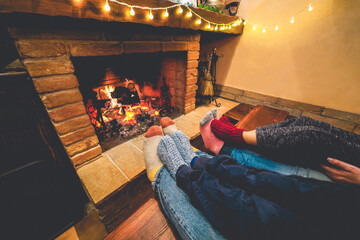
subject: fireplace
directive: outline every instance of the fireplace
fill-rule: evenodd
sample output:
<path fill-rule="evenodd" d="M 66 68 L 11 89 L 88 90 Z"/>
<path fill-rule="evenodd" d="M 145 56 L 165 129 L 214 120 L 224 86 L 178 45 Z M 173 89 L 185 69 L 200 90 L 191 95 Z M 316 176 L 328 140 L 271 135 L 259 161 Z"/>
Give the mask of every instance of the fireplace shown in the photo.
<path fill-rule="evenodd" d="M 195 107 L 195 98 L 197 87 L 200 38 L 202 27 L 188 18 L 175 16 L 167 21 L 156 21 L 150 22 L 141 20 L 129 23 L 127 19 L 110 18 L 101 11 L 100 1 L 88 1 L 82 10 L 72 8 L 72 2 L 56 1 L 36 1 L 18 5 L 16 9 L 23 7 L 30 10 L 25 13 L 14 12 L 13 8 L 0 14 L 3 24 L 14 40 L 21 62 L 25 67 L 48 114 L 59 138 L 66 152 L 89 196 L 95 204 L 100 216 L 109 231 L 113 229 L 147 199 L 152 193 L 145 174 L 142 147 L 142 136 L 126 141 L 158 121 L 161 115 L 185 114 L 174 121 L 190 137 L 197 133 L 199 119 L 195 121 L 191 118 L 200 118 L 208 109 L 199 108 L 191 114 Z M 131 132 L 138 123 L 133 123 L 133 118 L 146 121 L 139 124 L 141 130 Z M 158 1 L 150 1 L 153 5 L 169 3 Z M 210 16 L 214 13 L 203 10 L 206 16 Z M 213 14 L 214 22 L 220 16 Z"/>
<path fill-rule="evenodd" d="M 184 83 L 186 68 L 186 56 L 184 52 L 171 52 L 169 53 L 149 53 L 127 54 L 116 56 L 94 57 L 74 57 L 71 59 L 75 69 L 75 74 L 79 83 L 79 87 L 87 113 L 94 128 L 100 144 L 103 151 L 107 150 L 146 131 L 151 126 L 155 124 L 159 124 L 159 119 L 166 116 L 174 118 L 181 114 L 184 104 Z"/>
<path fill-rule="evenodd" d="M 45 106 L 59 137 L 76 169 L 99 158 L 104 151 L 125 140 L 124 136 L 132 137 L 144 131 L 149 126 L 159 120 L 160 115 L 182 114 L 188 113 L 195 109 L 195 98 L 197 87 L 200 33 L 190 30 L 148 26 L 139 24 L 129 23 L 102 22 L 93 20 L 18 14 L 3 15 L 10 34 L 14 39 L 20 57 L 29 74 L 42 101 Z M 145 123 L 140 124 L 140 130 L 132 130 L 134 126 L 128 118 L 145 119 Z M 133 95 L 139 95 L 136 103 L 128 104 L 131 99 L 121 100 L 121 94 Z M 170 98 L 160 94 L 168 88 Z M 109 95 L 103 91 L 99 94 L 100 88 L 104 89 L 109 88 Z M 96 116 L 89 115 L 96 110 Z M 117 103 L 110 106 L 115 98 Z M 124 134 L 124 129 L 130 130 Z"/>

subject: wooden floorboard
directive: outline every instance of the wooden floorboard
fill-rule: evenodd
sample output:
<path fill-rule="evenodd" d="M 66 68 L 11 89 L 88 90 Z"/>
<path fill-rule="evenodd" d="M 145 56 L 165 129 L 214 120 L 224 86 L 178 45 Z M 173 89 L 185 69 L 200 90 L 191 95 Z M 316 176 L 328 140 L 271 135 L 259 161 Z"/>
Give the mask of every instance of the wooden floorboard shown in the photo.
<path fill-rule="evenodd" d="M 250 110 L 250 112 L 243 117 L 239 122 L 235 124 L 236 127 L 241 128 L 247 130 L 253 130 L 259 127 L 263 126 L 268 125 L 282 121 L 286 119 L 288 115 L 288 112 L 272 108 L 265 106 L 259 105 L 254 108 Z"/>
<path fill-rule="evenodd" d="M 113 231 L 104 239 L 109 240 L 123 240 L 152 239 L 165 239 L 163 240 L 180 239 L 176 236 L 176 232 L 172 230 L 167 220 L 164 216 L 160 208 L 159 203 L 153 198 L 151 198 L 143 205 L 132 215 Z"/>
<path fill-rule="evenodd" d="M 226 116 L 230 118 L 230 119 L 234 119 L 237 123 L 239 121 L 249 113 L 251 109 L 255 108 L 254 107 L 248 104 L 247 104 L 242 103 L 238 105 L 225 113 L 224 116 Z"/>

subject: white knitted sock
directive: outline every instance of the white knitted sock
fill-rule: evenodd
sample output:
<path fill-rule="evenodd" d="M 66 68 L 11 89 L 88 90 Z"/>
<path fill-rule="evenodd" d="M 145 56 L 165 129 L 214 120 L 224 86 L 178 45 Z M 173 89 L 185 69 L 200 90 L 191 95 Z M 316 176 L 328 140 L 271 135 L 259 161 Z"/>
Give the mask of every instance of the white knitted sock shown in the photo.
<path fill-rule="evenodd" d="M 157 153 L 157 148 L 162 137 L 162 132 L 160 127 L 158 126 L 153 126 L 148 129 L 148 130 L 144 137 L 143 151 L 146 168 L 148 177 L 151 182 L 154 180 L 156 173 L 163 165 Z"/>
<path fill-rule="evenodd" d="M 168 117 L 165 117 L 160 120 L 160 124 L 162 127 L 162 128 L 164 135 L 168 135 L 171 136 L 173 132 L 177 131 L 178 130 L 174 121 Z"/>

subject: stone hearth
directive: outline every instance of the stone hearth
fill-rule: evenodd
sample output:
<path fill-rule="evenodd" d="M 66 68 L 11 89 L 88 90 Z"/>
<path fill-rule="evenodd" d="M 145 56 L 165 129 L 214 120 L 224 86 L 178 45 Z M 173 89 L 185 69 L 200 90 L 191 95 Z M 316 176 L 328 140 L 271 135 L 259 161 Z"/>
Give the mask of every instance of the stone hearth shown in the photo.
<path fill-rule="evenodd" d="M 145 166 L 143 158 L 143 134 L 129 141 L 102 153 L 96 161 L 92 161 L 78 169 L 77 172 L 91 198 L 92 198 L 99 211 L 99 214 L 110 231 L 116 227 L 124 219 L 115 217 L 114 216 L 126 215 L 126 212 L 131 212 L 148 196 L 152 195 L 152 190 L 146 176 Z M 190 139 L 199 133 L 199 123 L 203 116 L 214 107 L 214 104 L 208 104 L 196 108 L 196 109 L 175 119 L 174 120 L 179 130 L 183 131 Z M 221 107 L 217 108 L 220 116 L 239 104 L 236 102 L 224 99 L 217 99 L 221 103 Z M 143 199 L 138 198 L 139 191 L 142 193 Z"/>

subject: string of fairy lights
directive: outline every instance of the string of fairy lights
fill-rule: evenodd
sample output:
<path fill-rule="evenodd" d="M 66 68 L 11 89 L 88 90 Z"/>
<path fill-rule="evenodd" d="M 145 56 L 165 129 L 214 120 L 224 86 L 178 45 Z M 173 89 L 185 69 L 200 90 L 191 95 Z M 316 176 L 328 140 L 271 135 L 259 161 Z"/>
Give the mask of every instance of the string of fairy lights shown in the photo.
<path fill-rule="evenodd" d="M 182 4 L 175 4 L 170 6 L 164 7 L 148 7 L 133 5 L 123 2 L 116 0 L 105 0 L 104 10 L 108 13 L 111 9 L 109 2 L 120 5 L 128 7 L 129 15 L 135 18 L 136 14 L 136 10 L 140 9 L 148 11 L 147 18 L 150 22 L 154 20 L 153 12 L 159 12 L 164 18 L 168 18 L 170 15 L 168 9 L 176 9 L 177 14 L 180 14 L 187 18 L 195 18 L 195 23 L 198 25 L 205 23 L 205 29 L 210 30 L 216 31 L 220 31 L 229 30 L 242 24 L 244 25 L 248 24 L 252 25 L 253 30 L 261 29 L 261 33 L 265 33 L 272 28 L 274 31 L 278 31 L 280 27 L 279 26 L 285 22 L 292 24 L 295 22 L 295 18 L 301 13 L 308 11 L 310 12 L 313 11 L 313 4 L 319 0 L 314 1 L 289 18 L 282 20 L 275 24 L 271 25 L 263 25 L 257 24 L 248 20 L 240 18 L 234 21 L 225 23 L 214 22 L 207 19 L 198 14 L 192 10 L 189 6 Z"/>
<path fill-rule="evenodd" d="M 286 23 L 289 24 L 293 24 L 295 21 L 295 19 L 298 15 L 307 11 L 310 12 L 312 12 L 314 8 L 313 5 L 319 0 L 315 0 L 299 11 L 295 14 L 290 17 L 277 22 L 276 24 L 270 25 L 262 25 L 246 20 L 243 21 L 243 25 L 250 24 L 252 25 L 252 30 L 262 29 L 261 30 L 262 33 L 266 33 L 267 30 L 273 29 L 274 31 L 278 31 L 281 25 Z"/>
<path fill-rule="evenodd" d="M 242 19 L 238 19 L 234 21 L 226 23 L 219 23 L 211 21 L 201 16 L 192 10 L 189 6 L 181 4 L 177 4 L 165 7 L 146 7 L 142 6 L 132 5 L 116 0 L 106 0 L 104 7 L 104 10 L 108 12 L 111 10 L 109 3 L 110 2 L 125 6 L 129 8 L 129 15 L 135 17 L 137 9 L 148 10 L 147 17 L 150 21 L 154 19 L 153 12 L 157 11 L 161 13 L 164 18 L 168 18 L 170 14 L 168 10 L 170 9 L 177 8 L 177 14 L 183 14 L 187 18 L 196 18 L 195 22 L 198 25 L 205 23 L 205 28 L 209 30 L 216 30 L 214 31 L 221 30 L 230 29 L 233 27 L 240 26 Z"/>

